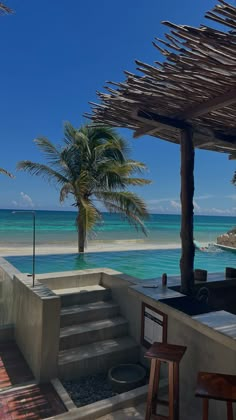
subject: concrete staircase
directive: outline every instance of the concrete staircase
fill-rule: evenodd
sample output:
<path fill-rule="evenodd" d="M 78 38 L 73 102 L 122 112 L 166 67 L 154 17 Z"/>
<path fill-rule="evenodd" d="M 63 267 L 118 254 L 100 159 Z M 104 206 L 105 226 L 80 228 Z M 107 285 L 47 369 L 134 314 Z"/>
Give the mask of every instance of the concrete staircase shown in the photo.
<path fill-rule="evenodd" d="M 61 302 L 62 306 L 61 313 L 60 348 L 58 361 L 59 369 L 59 377 L 63 379 L 73 379 L 84 376 L 101 372 L 106 371 L 115 364 L 122 363 L 137 362 L 139 357 L 139 350 L 138 346 L 135 342 L 128 334 L 128 323 L 119 313 L 119 306 L 111 300 L 111 291 L 98 285 L 77 289 L 59 290 L 55 291 L 61 296 Z"/>

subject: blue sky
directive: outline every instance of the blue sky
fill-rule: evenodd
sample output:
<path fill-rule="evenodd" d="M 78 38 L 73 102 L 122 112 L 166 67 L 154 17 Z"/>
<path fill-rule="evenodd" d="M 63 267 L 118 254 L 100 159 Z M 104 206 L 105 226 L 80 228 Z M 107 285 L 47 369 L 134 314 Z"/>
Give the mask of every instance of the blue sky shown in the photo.
<path fill-rule="evenodd" d="M 84 122 L 83 113 L 90 110 L 88 102 L 96 100 L 96 90 L 102 90 L 106 80 L 120 81 L 124 79 L 123 70 L 135 71 L 134 59 L 139 59 L 150 63 L 161 58 L 151 43 L 155 36 L 161 37 L 167 29 L 161 24 L 161 20 L 169 20 L 179 24 L 199 25 L 204 22 L 203 13 L 214 6 L 215 1 L 209 0 L 194 2 L 187 0 L 121 0 L 114 2 L 107 0 L 94 1 L 64 0 L 8 0 L 7 4 L 16 11 L 15 15 L 2 17 L 0 23 L 1 55 L 1 85 L 0 108 L 1 121 L 0 126 L 1 149 L 0 166 L 12 171 L 17 176 L 13 181 L 1 175 L 0 182 L 0 208 L 70 209 L 69 201 L 63 207 L 59 204 L 57 191 L 39 178 L 31 177 L 27 174 L 15 171 L 16 162 L 23 159 L 44 162 L 32 139 L 43 134 L 58 145 L 63 136 L 63 122 L 67 120 L 78 127 Z M 122 130 L 122 134 L 128 138 L 132 145 L 132 157 L 145 162 L 149 169 L 147 176 L 153 181 L 151 185 L 136 191 L 147 201 L 149 208 L 152 212 L 179 213 L 180 166 L 179 146 L 147 136 L 133 141 L 131 131 Z M 235 161 L 229 161 L 227 155 L 197 150 L 195 168 L 195 213 L 201 214 L 236 215 L 236 189 L 230 183 L 235 167 Z"/>

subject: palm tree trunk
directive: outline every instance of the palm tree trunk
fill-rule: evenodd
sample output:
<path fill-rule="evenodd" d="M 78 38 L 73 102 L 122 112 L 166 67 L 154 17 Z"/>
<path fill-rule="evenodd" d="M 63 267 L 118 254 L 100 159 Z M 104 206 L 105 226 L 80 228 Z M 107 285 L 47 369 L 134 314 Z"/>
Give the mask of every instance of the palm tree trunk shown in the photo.
<path fill-rule="evenodd" d="M 83 254 L 84 250 L 86 235 L 86 228 L 84 218 L 82 213 L 80 209 L 79 211 L 78 218 L 78 252 Z"/>

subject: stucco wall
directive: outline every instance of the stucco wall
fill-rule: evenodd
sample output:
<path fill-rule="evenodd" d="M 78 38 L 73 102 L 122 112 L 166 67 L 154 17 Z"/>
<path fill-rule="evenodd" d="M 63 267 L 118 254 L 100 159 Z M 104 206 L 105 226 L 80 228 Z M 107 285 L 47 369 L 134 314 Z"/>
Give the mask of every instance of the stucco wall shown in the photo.
<path fill-rule="evenodd" d="M 139 281 L 135 279 L 130 276 L 123 275 L 121 274 L 113 275 L 105 273 L 102 273 L 102 277 L 101 284 L 108 288 L 110 288 L 112 292 L 112 296 L 113 300 L 119 304 L 121 314 L 127 319 L 129 323 L 130 334 L 139 344 L 140 338 L 141 312 L 141 302 L 135 297 L 129 294 L 128 290 L 130 286 L 138 283 Z"/>
<path fill-rule="evenodd" d="M 181 397 L 180 405 L 182 414 L 180 419 L 187 420 L 202 420 L 202 401 L 194 396 L 196 386 L 197 374 L 200 371 L 218 372 L 236 375 L 236 354 L 235 350 L 231 349 L 224 345 L 217 342 L 211 338 L 176 319 L 169 314 L 168 321 L 168 341 L 175 344 L 181 344 L 187 346 L 187 350 L 181 363 L 180 368 L 180 375 Z M 209 420 L 221 420 L 226 418 L 226 404 L 220 402 L 212 401 L 210 404 L 210 413 Z"/>
<path fill-rule="evenodd" d="M 57 359 L 59 344 L 60 314 L 60 298 L 54 294 L 43 285 L 37 284 L 33 289 L 31 282 L 25 276 L 21 275 L 19 279 L 16 275 L 14 279 L 16 299 L 15 300 L 15 337 L 16 341 L 32 371 L 35 377 L 38 381 L 43 382 L 57 376 Z"/>
<path fill-rule="evenodd" d="M 187 350 L 180 365 L 180 416 L 181 420 L 202 420 L 202 400 L 195 397 L 195 393 L 197 374 L 200 371 L 220 372 L 236 375 L 236 353 L 233 344 L 228 346 L 223 335 L 208 328 L 203 326 L 198 322 L 183 314 L 155 300 L 134 291 L 129 287 L 140 281 L 119 274 L 113 276 L 103 273 L 102 278 L 102 284 L 107 287 L 111 287 L 113 299 L 120 305 L 121 313 L 125 316 L 129 323 L 130 335 L 140 344 L 141 328 L 141 306 L 143 301 L 154 307 L 168 314 L 168 342 L 181 345 L 187 346 Z M 221 420 L 226 417 L 226 404 L 221 402 L 210 401 L 209 420 Z M 140 362 L 145 363 L 144 355 L 147 349 L 140 346 Z M 166 365 L 162 365 L 162 375 L 166 375 Z M 235 413 L 236 416 L 236 407 L 234 407 Z"/>
<path fill-rule="evenodd" d="M 140 342 L 141 334 L 141 321 L 142 301 L 134 295 L 129 293 L 129 288 L 136 284 L 143 283 L 139 279 L 120 273 L 116 275 L 109 273 L 110 274 L 104 273 L 102 275 L 102 283 L 105 287 L 109 287 L 112 292 L 112 296 L 113 300 L 119 304 L 121 313 L 127 320 L 129 324 L 129 333 L 132 338 L 140 345 L 140 355 L 139 357 L 140 363 L 149 367 L 149 362 L 144 356 L 147 350 L 147 349 L 142 346 Z M 162 377 L 166 370 L 162 368 Z"/>
<path fill-rule="evenodd" d="M 15 308 L 14 316 L 15 324 L 15 337 L 20 348 L 37 379 L 44 382 L 56 375 L 57 366 L 56 366 L 59 342 L 60 304 L 60 298 L 48 289 L 46 285 L 56 288 L 55 282 L 58 288 L 64 287 L 70 283 L 69 287 L 73 287 L 72 283 L 79 285 L 100 283 L 112 289 L 112 297 L 120 306 L 121 313 L 129 322 L 130 335 L 140 344 L 141 326 L 141 304 L 145 302 L 168 314 L 168 342 L 187 346 L 187 351 L 180 365 L 180 394 L 181 420 L 202 420 L 202 401 L 194 397 L 197 375 L 198 371 L 209 371 L 236 374 L 236 351 L 233 339 L 228 338 L 211 328 L 207 327 L 176 310 L 153 299 L 133 290 L 132 285 L 140 283 L 140 281 L 109 269 L 100 269 L 74 276 L 73 273 L 67 274 L 42 275 L 40 280 L 46 284 L 36 284 L 36 288 L 32 288 L 30 279 L 23 275 L 17 275 L 13 279 L 2 276 L 3 280 L 10 284 L 2 290 L 13 288 L 13 301 Z M 212 401 L 210 405 L 210 415 L 209 420 L 221 420 L 225 417 L 226 409 L 224 403 Z M 146 350 L 140 345 L 140 361 L 144 361 L 143 356 Z"/>
<path fill-rule="evenodd" d="M 139 300 L 140 304 L 143 301 L 160 310 L 168 315 L 168 342 L 171 343 L 187 346 L 187 350 L 180 364 L 180 416 L 181 420 L 202 420 L 202 403 L 201 399 L 195 397 L 195 392 L 197 377 L 197 372 L 202 371 L 217 372 L 236 375 L 236 353 L 234 340 L 224 336 L 224 335 L 205 326 L 188 316 L 155 300 L 134 292 L 129 289 L 129 293 L 133 296 L 130 302 L 133 308 L 133 299 Z M 221 420 L 226 418 L 226 404 L 221 402 L 216 401 L 210 401 L 209 420 Z M 236 417 L 236 407 L 234 407 L 234 413 Z M 137 325 L 134 330 L 137 335 Z M 131 330 L 133 329 L 131 321 L 130 326 Z M 129 321 L 129 315 L 127 312 L 127 318 Z M 162 369 L 162 374 L 166 371 Z"/>
<path fill-rule="evenodd" d="M 8 341 L 13 341 L 14 339 L 14 326 L 12 324 L 8 324 L 4 326 L 0 326 L 0 343 Z"/>
<path fill-rule="evenodd" d="M 4 259 L 0 257 L 0 326 L 14 323 L 14 316 L 15 318 L 14 311 L 14 284 L 13 279 L 14 275 L 21 273 L 17 269 L 10 264 Z"/>
<path fill-rule="evenodd" d="M 101 269 L 90 269 L 86 270 L 63 272 L 51 273 L 36 275 L 39 282 L 45 285 L 50 289 L 54 290 L 68 288 L 81 287 L 98 284 L 100 283 L 102 274 L 101 273 Z"/>

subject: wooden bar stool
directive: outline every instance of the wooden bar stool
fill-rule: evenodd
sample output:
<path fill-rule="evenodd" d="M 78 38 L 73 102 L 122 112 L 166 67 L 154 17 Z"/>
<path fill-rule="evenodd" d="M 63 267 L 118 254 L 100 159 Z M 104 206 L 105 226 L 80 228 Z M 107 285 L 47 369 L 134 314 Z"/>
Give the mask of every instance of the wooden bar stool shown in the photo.
<path fill-rule="evenodd" d="M 227 420 L 233 420 L 233 408 L 232 403 L 236 401 L 236 376 L 216 373 L 203 372 L 199 372 L 197 382 L 197 388 L 195 394 L 198 398 L 199 397 L 203 398 L 203 420 L 208 420 L 209 399 L 213 399 L 223 401 L 225 401 L 227 405 Z"/>
<path fill-rule="evenodd" d="M 147 402 L 145 420 L 153 419 L 158 420 L 179 420 L 179 364 L 186 350 L 186 347 L 164 343 L 159 343 L 155 342 L 144 356 L 151 359 L 151 364 Z M 161 362 L 168 362 L 169 391 L 169 400 L 168 402 L 158 399 L 158 392 L 160 376 L 160 372 Z M 165 416 L 156 414 L 157 406 L 158 403 L 168 405 L 169 409 L 169 415 Z"/>

